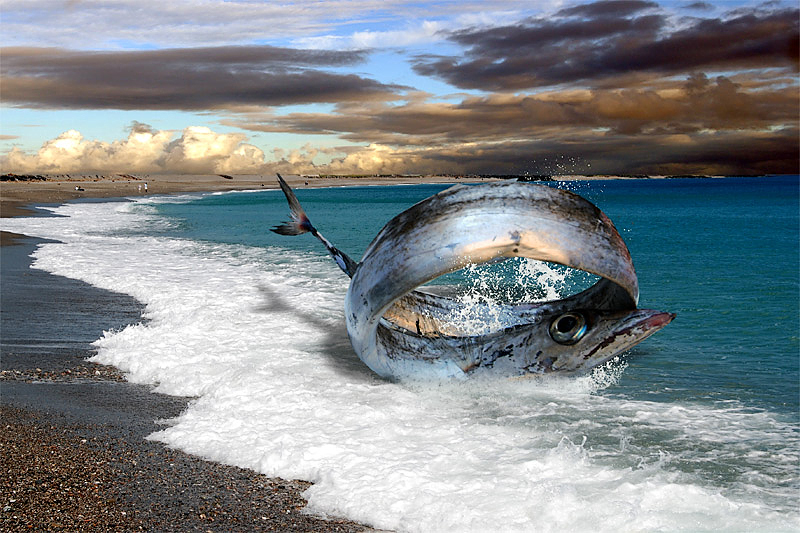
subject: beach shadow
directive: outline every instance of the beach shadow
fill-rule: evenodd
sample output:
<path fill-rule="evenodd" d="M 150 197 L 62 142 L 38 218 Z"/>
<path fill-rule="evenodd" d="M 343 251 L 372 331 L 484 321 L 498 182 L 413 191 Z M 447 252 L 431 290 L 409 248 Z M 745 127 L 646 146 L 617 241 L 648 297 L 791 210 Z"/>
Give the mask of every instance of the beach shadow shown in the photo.
<path fill-rule="evenodd" d="M 329 361 L 336 371 L 350 379 L 362 381 L 366 380 L 373 381 L 380 379 L 361 361 L 352 349 L 344 323 L 335 325 L 321 319 L 313 314 L 302 311 L 270 287 L 263 285 L 258 285 L 262 303 L 254 308 L 254 311 L 265 314 L 271 314 L 276 313 L 293 315 L 297 319 L 324 333 L 325 337 L 321 347 L 321 352 Z"/>

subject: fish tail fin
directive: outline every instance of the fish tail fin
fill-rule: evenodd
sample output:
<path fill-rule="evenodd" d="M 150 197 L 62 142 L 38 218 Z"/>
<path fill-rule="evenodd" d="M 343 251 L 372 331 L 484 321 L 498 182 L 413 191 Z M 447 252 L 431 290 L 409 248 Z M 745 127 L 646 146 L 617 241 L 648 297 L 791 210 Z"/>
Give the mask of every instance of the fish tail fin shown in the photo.
<path fill-rule="evenodd" d="M 324 245 L 337 264 L 348 276 L 352 278 L 358 265 L 355 261 L 335 247 L 314 228 L 291 188 L 282 177 L 279 173 L 277 177 L 281 188 L 290 206 L 291 221 L 284 222 L 283 224 L 270 228 L 274 233 L 292 236 L 310 233 L 320 240 Z"/>
<path fill-rule="evenodd" d="M 290 206 L 291 221 L 284 222 L 283 224 L 271 228 L 272 232 L 282 235 L 294 236 L 309 232 L 314 232 L 315 230 L 309 219 L 300 204 L 293 191 L 283 178 L 278 174 L 278 178 L 279 184 Z"/>

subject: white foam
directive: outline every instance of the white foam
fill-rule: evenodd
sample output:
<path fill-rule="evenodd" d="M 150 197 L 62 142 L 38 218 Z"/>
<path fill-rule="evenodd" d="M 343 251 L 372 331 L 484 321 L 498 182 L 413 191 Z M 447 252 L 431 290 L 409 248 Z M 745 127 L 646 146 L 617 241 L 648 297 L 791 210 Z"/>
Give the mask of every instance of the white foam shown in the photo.
<path fill-rule="evenodd" d="M 623 370 L 618 362 L 583 378 L 398 385 L 376 379 L 355 357 L 346 338 L 341 308 L 348 281 L 327 257 L 282 250 L 206 244 L 156 236 L 167 222 L 141 204 L 69 204 L 53 209 L 61 218 L 2 219 L 2 229 L 63 241 L 38 248 L 34 266 L 134 296 L 145 304 L 146 323 L 107 333 L 97 341 L 97 361 L 119 366 L 133 382 L 156 384 L 159 392 L 197 397 L 183 414 L 151 438 L 200 456 L 275 476 L 306 479 L 315 483 L 306 493 L 310 512 L 350 517 L 379 528 L 403 531 L 792 531 L 800 527 L 797 504 L 798 429 L 768 413 L 749 411 L 737 405 L 704 406 L 614 399 L 601 393 Z"/>
<path fill-rule="evenodd" d="M 518 318 L 507 304 L 554 301 L 576 293 L 590 286 L 587 280 L 596 281 L 596 276 L 574 269 L 527 258 L 511 258 L 498 263 L 482 264 L 471 264 L 459 271 L 464 282 L 450 288 L 451 296 L 461 304 L 451 309 L 437 311 L 432 314 L 441 323 L 458 324 L 460 333 L 467 335 L 483 335 L 518 324 Z"/>

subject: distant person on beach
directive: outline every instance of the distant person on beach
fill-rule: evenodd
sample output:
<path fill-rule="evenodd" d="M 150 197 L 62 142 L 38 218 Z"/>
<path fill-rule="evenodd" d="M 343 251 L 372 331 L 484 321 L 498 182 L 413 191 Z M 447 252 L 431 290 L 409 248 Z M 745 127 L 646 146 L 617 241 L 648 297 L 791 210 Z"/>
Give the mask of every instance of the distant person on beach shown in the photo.
<path fill-rule="evenodd" d="M 148 190 L 148 185 L 146 182 L 144 185 L 144 190 L 146 194 Z"/>

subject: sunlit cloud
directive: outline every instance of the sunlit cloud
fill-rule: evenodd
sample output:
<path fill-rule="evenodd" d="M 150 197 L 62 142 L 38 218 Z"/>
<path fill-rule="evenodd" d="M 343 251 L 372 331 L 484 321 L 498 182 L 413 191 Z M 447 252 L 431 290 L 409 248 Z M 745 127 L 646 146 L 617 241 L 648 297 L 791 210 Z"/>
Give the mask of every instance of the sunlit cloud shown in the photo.
<path fill-rule="evenodd" d="M 279 172 L 290 173 L 318 171 L 348 173 L 399 172 L 404 162 L 393 148 L 376 145 L 339 150 L 319 149 L 309 144 L 298 150 L 274 149 L 270 158 L 259 148 L 247 142 L 246 136 L 238 133 L 220 133 L 201 126 L 188 127 L 179 133 L 168 131 L 155 131 L 146 124 L 134 123 L 127 138 L 110 142 L 86 139 L 78 130 L 70 130 L 47 142 L 35 153 L 26 153 L 16 148 L 0 158 L 0 166 L 3 172 L 24 173 L 150 173 L 243 174 Z M 314 159 L 322 152 L 339 155 L 323 165 L 314 164 Z"/>
<path fill-rule="evenodd" d="M 109 143 L 95 140 L 86 140 L 78 130 L 70 130 L 47 142 L 34 154 L 28 154 L 16 148 L 0 159 L 0 165 L 4 172 L 42 172 L 61 173 L 94 171 L 103 172 L 128 172 L 155 173 L 160 172 L 193 173 L 245 172 L 259 169 L 264 161 L 264 154 L 260 149 L 245 142 L 246 136 L 242 134 L 223 134 L 214 132 L 206 127 L 187 127 L 177 139 L 172 131 L 155 131 L 145 124 L 135 124 L 127 138 Z"/>

